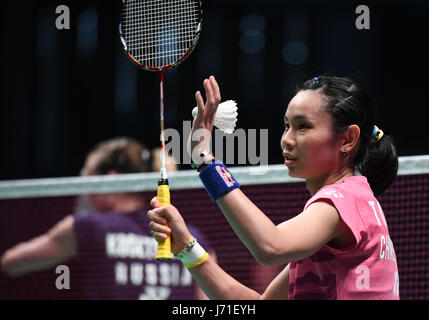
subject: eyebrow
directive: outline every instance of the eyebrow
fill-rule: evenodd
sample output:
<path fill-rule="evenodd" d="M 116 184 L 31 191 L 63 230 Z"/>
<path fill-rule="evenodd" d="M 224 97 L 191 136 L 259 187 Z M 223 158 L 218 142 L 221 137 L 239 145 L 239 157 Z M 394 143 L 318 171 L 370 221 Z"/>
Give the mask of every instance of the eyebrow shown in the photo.
<path fill-rule="evenodd" d="M 312 118 L 305 115 L 298 115 L 294 117 L 293 118 L 294 121 L 299 120 L 309 120 Z M 284 122 L 287 122 L 288 120 L 288 119 L 285 114 L 284 118 Z"/>

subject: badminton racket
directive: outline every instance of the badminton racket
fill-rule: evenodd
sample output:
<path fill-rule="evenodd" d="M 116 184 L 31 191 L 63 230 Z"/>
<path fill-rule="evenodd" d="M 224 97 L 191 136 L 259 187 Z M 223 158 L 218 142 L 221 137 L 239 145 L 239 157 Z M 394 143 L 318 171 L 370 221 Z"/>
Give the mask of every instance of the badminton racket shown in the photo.
<path fill-rule="evenodd" d="M 157 197 L 161 207 L 170 204 L 170 195 L 167 172 L 165 165 L 164 100 L 164 71 L 172 68 L 183 62 L 191 53 L 197 44 L 200 35 L 202 18 L 202 6 L 200 1 L 190 0 L 133 0 L 129 1 L 123 0 L 121 19 L 119 28 L 121 42 L 128 57 L 138 66 L 145 70 L 160 72 L 160 114 L 161 144 L 161 166 Z M 156 259 L 161 260 L 172 259 L 170 237 L 165 240 L 158 240 L 158 249 Z"/>

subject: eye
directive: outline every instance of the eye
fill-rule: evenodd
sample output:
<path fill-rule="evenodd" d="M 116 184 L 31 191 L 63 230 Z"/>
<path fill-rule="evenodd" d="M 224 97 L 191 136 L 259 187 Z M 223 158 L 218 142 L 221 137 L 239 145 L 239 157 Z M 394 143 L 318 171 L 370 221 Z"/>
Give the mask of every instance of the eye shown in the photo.
<path fill-rule="evenodd" d="M 290 128 L 290 124 L 286 122 L 284 124 L 285 130 L 289 130 Z"/>
<path fill-rule="evenodd" d="M 301 130 L 309 129 L 310 128 L 307 124 L 303 123 L 301 123 L 300 125 L 299 123 L 298 129 Z"/>

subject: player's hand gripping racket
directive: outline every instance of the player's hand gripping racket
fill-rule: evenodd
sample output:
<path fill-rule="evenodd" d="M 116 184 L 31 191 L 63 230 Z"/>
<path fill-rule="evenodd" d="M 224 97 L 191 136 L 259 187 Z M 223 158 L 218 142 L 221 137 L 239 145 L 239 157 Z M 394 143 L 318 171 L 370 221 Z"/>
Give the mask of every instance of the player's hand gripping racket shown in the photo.
<path fill-rule="evenodd" d="M 178 65 L 188 57 L 195 47 L 199 39 L 202 17 L 202 7 L 200 1 L 190 0 L 123 0 L 121 23 L 119 27 L 121 40 L 125 51 L 129 58 L 140 67 L 146 70 L 160 72 L 160 108 L 161 142 L 161 163 L 160 178 L 158 182 L 158 192 L 157 196 L 161 206 L 170 205 L 170 197 L 165 160 L 164 108 L 164 81 L 163 72 Z M 167 240 L 158 242 L 157 260 L 172 259 L 169 237 Z"/>

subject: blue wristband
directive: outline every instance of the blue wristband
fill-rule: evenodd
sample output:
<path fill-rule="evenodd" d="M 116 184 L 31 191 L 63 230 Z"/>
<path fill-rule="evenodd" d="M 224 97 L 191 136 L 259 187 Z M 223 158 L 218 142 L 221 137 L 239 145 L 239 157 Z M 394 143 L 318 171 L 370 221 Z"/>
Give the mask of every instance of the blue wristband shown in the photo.
<path fill-rule="evenodd" d="M 240 185 L 227 169 L 223 163 L 219 161 L 216 161 L 204 167 L 199 176 L 211 199 L 214 203 L 221 196 L 231 191 L 236 188 L 240 188 Z"/>

